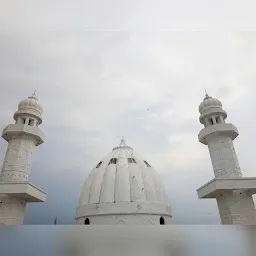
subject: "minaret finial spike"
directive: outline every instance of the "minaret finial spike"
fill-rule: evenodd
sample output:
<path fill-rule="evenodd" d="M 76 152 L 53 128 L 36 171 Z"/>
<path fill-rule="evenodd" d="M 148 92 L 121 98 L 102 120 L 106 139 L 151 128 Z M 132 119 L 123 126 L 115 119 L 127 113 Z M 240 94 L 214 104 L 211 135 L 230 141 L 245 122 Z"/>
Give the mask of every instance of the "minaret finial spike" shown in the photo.
<path fill-rule="evenodd" d="M 36 91 L 35 89 L 32 95 L 35 96 L 36 95 Z"/>
<path fill-rule="evenodd" d="M 205 91 L 205 99 L 211 98 L 208 94 L 206 88 Z"/>

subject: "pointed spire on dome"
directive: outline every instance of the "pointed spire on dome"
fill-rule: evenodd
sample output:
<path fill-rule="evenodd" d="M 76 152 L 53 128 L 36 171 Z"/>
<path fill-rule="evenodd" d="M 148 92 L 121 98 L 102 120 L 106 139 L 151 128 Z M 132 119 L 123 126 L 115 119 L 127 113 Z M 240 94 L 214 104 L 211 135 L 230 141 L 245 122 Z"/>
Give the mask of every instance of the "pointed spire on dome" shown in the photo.
<path fill-rule="evenodd" d="M 205 96 L 204 100 L 211 98 L 213 97 L 209 96 L 205 88 Z"/>
<path fill-rule="evenodd" d="M 38 99 L 36 95 L 36 91 L 35 89 L 32 95 L 33 96 L 28 97 L 29 99 L 33 99 L 38 100 Z"/>
<path fill-rule="evenodd" d="M 121 141 L 119 145 L 120 147 L 124 146 L 128 146 L 127 145 L 125 141 L 124 137 L 123 135 Z"/>
<path fill-rule="evenodd" d="M 122 136 L 122 138 L 120 142 L 119 146 L 115 147 L 113 150 L 114 150 L 122 148 L 127 148 L 132 150 L 132 148 L 126 144 L 126 142 L 124 138 L 124 136 Z"/>

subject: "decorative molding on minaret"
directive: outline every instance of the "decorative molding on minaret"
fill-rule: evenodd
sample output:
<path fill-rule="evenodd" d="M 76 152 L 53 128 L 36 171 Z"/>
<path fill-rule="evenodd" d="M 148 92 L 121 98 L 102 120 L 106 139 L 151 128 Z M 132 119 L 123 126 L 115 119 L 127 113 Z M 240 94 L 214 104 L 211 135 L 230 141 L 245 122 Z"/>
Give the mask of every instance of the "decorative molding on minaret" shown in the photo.
<path fill-rule="evenodd" d="M 206 92 L 206 96 L 198 108 L 201 115 L 199 119 L 201 123 L 205 126 L 199 133 L 198 138 L 201 143 L 208 146 L 215 178 L 197 190 L 198 196 L 200 198 L 216 198 L 222 224 L 256 224 L 256 212 L 252 196 L 256 191 L 256 178 L 243 178 L 242 173 L 233 143 L 233 141 L 239 134 L 237 128 L 232 124 L 226 123 L 227 113 L 222 108 L 222 103 L 217 99 L 212 98 Z"/>
<path fill-rule="evenodd" d="M 42 132 L 38 127 L 42 122 L 42 115 L 43 109 L 34 93 L 33 95 L 22 101 L 18 104 L 18 111 L 14 113 L 15 124 L 9 124 L 3 131 L 2 136 L 8 143 L 7 149 L 0 175 L 0 224 L 22 224 L 24 218 L 27 202 L 44 202 L 46 199 L 46 193 L 28 182 L 29 177 L 33 152 L 35 147 L 43 143 L 44 141 L 44 136 Z"/>

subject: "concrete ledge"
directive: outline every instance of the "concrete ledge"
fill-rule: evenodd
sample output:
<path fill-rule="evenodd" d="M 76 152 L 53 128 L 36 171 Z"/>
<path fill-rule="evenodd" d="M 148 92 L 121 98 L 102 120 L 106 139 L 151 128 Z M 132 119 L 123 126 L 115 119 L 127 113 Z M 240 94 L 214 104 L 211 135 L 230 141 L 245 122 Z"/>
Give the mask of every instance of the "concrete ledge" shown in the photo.
<path fill-rule="evenodd" d="M 0 182 L 0 194 L 6 194 L 4 195 L 14 196 L 28 202 L 42 202 L 46 201 L 46 193 L 40 189 L 31 184 L 27 182 L 18 182 L 14 183 Z"/>
<path fill-rule="evenodd" d="M 198 196 L 200 199 L 203 198 L 214 198 L 222 192 L 226 191 L 237 190 L 244 190 L 249 191 L 253 194 L 256 193 L 256 177 L 249 177 L 247 178 L 240 178 L 220 179 L 214 179 L 204 185 L 198 189 L 197 190 Z"/>
<path fill-rule="evenodd" d="M 170 206 L 165 204 L 152 203 L 134 202 L 120 202 L 116 203 L 110 203 L 90 204 L 77 207 L 77 212 L 76 216 L 77 218 L 86 216 L 103 215 L 110 215 L 115 214 L 113 215 L 126 214 L 143 214 L 156 215 L 171 216 L 171 211 L 172 211 Z"/>
<path fill-rule="evenodd" d="M 37 144 L 35 145 L 39 145 L 43 143 L 44 141 L 44 135 L 42 131 L 37 127 L 36 126 L 32 126 L 21 124 L 10 124 L 4 129 L 2 133 L 2 136 L 7 142 L 14 136 L 25 134 L 32 136 L 31 135 L 35 137 L 37 141 Z"/>
<path fill-rule="evenodd" d="M 208 126 L 201 130 L 198 136 L 199 142 L 200 142 L 206 145 L 208 144 L 207 141 L 207 137 L 212 134 L 217 133 L 225 134 L 229 135 L 232 139 L 233 141 L 239 134 L 239 133 L 236 127 L 232 124 L 224 123 L 226 124 L 217 124 Z"/>

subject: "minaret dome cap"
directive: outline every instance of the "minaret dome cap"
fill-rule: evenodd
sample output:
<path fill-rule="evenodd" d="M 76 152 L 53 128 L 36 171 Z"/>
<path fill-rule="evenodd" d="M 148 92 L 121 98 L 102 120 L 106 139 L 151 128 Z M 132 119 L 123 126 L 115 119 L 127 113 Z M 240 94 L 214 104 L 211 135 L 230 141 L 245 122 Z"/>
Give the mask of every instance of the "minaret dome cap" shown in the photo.
<path fill-rule="evenodd" d="M 203 101 L 200 105 L 199 108 L 199 112 L 202 114 L 203 111 L 209 108 L 222 108 L 222 104 L 221 101 L 215 98 L 213 98 L 206 93 L 205 97 Z"/>
<path fill-rule="evenodd" d="M 31 96 L 26 99 L 22 100 L 18 105 L 18 110 L 32 110 L 36 112 L 40 115 L 43 113 L 43 108 L 41 104 L 40 104 L 36 95 L 35 92 Z"/>
<path fill-rule="evenodd" d="M 38 119 L 38 123 L 41 124 L 42 122 L 42 118 L 43 108 L 38 99 L 35 93 L 35 91 L 31 96 L 26 99 L 22 100 L 18 105 L 18 111 L 16 111 L 14 115 L 14 119 L 17 120 L 19 116 L 32 116 Z"/>

